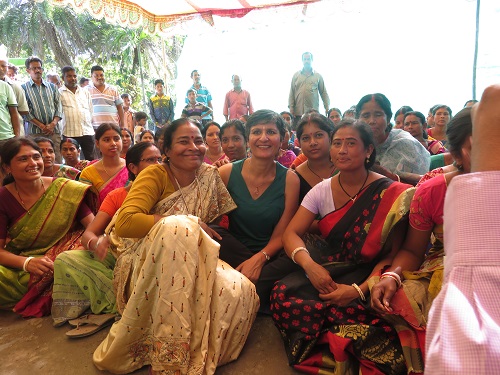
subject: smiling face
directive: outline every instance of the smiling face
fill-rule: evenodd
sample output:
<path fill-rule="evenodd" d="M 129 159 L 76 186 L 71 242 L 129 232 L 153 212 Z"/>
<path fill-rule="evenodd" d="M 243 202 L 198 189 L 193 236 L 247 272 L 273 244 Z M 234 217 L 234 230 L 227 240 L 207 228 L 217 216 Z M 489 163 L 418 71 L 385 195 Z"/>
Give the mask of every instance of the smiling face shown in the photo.
<path fill-rule="evenodd" d="M 80 151 L 73 143 L 69 142 L 64 142 L 61 149 L 61 153 L 67 165 L 73 166 L 79 161 Z"/>
<path fill-rule="evenodd" d="M 44 169 L 49 171 L 50 172 L 55 163 L 55 152 L 50 142 L 38 142 L 38 145 L 41 150 L 43 159 Z"/>
<path fill-rule="evenodd" d="M 122 141 L 121 134 L 119 134 L 114 130 L 110 129 L 103 134 L 99 140 L 96 140 L 96 146 L 101 152 L 103 156 L 111 157 L 115 157 L 116 155 L 120 155 L 123 146 Z"/>
<path fill-rule="evenodd" d="M 244 135 L 240 132 L 239 132 L 235 126 L 231 126 L 224 129 L 224 132 L 221 138 L 222 148 L 225 154 L 229 159 L 231 161 L 243 160 L 246 156 L 247 150 L 247 144 Z"/>
<path fill-rule="evenodd" d="M 249 140 L 249 146 L 252 153 L 252 157 L 269 158 L 274 160 L 274 159 L 278 152 L 282 142 L 278 128 L 275 123 L 266 123 L 262 124 L 256 124 L 250 129 Z"/>
<path fill-rule="evenodd" d="M 413 115 L 407 115 L 404 121 L 404 130 L 408 132 L 414 137 L 417 139 L 421 140 L 423 138 L 423 134 L 424 126 L 421 122 L 421 121 L 417 116 Z"/>
<path fill-rule="evenodd" d="M 370 156 L 373 151 L 373 146 L 370 146 L 366 149 L 358 131 L 351 127 L 347 126 L 339 129 L 333 136 L 332 143 L 330 150 L 330 157 L 336 168 L 342 172 L 345 171 L 355 171 L 361 169 L 365 169 L 365 161 Z"/>
<path fill-rule="evenodd" d="M 92 82 L 96 87 L 101 87 L 105 85 L 105 78 L 104 71 L 98 70 L 96 71 L 94 71 L 91 76 Z"/>
<path fill-rule="evenodd" d="M 206 132 L 205 141 L 206 143 L 208 148 L 218 149 L 221 145 L 220 138 L 219 139 L 220 130 L 217 126 L 213 125 L 212 125 L 210 126 L 209 126 Z"/>
<path fill-rule="evenodd" d="M 309 159 L 321 159 L 329 155 L 330 145 L 329 134 L 325 131 L 320 128 L 316 123 L 310 122 L 303 127 L 303 131 L 300 139 L 300 143 L 301 149 L 305 156 Z"/>
<path fill-rule="evenodd" d="M 201 166 L 206 150 L 206 146 L 204 142 L 200 131 L 198 127 L 188 122 L 179 126 L 172 135 L 172 143 L 169 148 L 165 150 L 171 166 L 179 170 L 183 170 L 187 172 L 192 172 L 196 170 Z"/>
<path fill-rule="evenodd" d="M 379 104 L 374 100 L 370 100 L 364 104 L 361 110 L 360 114 L 360 118 L 369 125 L 372 130 L 375 141 L 378 144 L 382 144 L 386 139 L 388 135 L 386 132 L 388 124 L 387 116 Z"/>
<path fill-rule="evenodd" d="M 44 169 L 44 164 L 42 156 L 39 152 L 30 146 L 24 145 L 20 147 L 18 154 L 12 158 L 10 165 L 4 165 L 4 168 L 7 173 L 11 173 L 15 181 L 33 181 L 38 179 L 42 176 Z"/>

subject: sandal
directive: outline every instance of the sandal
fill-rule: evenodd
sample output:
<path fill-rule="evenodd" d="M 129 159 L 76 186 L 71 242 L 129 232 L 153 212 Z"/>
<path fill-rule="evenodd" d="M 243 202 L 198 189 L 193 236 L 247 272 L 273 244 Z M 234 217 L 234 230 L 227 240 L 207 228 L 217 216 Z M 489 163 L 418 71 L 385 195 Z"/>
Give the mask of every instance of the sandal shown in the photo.
<path fill-rule="evenodd" d="M 116 314 L 102 314 L 98 315 L 90 314 L 80 318 L 69 321 L 69 322 L 73 327 L 76 323 L 76 328 L 66 332 L 66 336 L 70 338 L 77 338 L 89 336 L 112 324 L 115 320 Z"/>

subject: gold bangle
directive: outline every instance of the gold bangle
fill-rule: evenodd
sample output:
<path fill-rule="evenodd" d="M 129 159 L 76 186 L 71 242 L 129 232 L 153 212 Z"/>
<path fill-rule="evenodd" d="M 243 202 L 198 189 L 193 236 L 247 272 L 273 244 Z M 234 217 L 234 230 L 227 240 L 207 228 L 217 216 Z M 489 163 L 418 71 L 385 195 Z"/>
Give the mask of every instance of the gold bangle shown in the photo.
<path fill-rule="evenodd" d="M 351 286 L 355 288 L 358 293 L 359 294 L 362 301 L 366 301 L 366 298 L 363 292 L 359 286 L 355 283 L 351 284 Z"/>
<path fill-rule="evenodd" d="M 400 182 L 401 182 L 400 176 L 397 174 L 394 175 L 397 177 L 397 181 Z"/>
<path fill-rule="evenodd" d="M 261 251 L 261 252 L 265 257 L 266 261 L 270 261 L 270 257 L 265 251 Z"/>

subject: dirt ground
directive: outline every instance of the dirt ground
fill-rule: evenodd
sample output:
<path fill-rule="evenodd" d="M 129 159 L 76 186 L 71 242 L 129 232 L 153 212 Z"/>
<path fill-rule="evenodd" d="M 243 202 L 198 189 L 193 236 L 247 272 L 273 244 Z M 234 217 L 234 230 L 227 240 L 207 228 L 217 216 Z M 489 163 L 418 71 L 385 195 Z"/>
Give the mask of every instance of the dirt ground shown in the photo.
<path fill-rule="evenodd" d="M 25 320 L 11 312 L 0 311 L 0 375 L 67 375 L 83 375 L 110 374 L 94 367 L 92 360 L 93 351 L 106 336 L 109 328 L 104 329 L 91 336 L 77 339 L 68 339 L 65 334 L 71 327 L 67 324 L 58 328 L 52 327 L 52 319 L 48 317 Z M 238 360 L 217 369 L 216 375 L 291 375 L 299 373 L 288 366 L 286 356 L 281 338 L 270 317 L 266 316 L 258 316 L 253 326 L 246 344 Z M 143 368 L 133 373 L 139 375 L 148 375 L 148 368 Z"/>

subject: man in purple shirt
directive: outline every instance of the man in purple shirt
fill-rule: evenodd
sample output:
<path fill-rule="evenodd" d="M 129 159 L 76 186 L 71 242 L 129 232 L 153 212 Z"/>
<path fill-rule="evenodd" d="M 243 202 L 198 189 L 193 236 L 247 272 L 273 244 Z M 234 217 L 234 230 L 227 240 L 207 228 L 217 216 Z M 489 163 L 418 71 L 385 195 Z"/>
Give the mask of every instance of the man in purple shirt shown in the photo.
<path fill-rule="evenodd" d="M 244 115 L 250 115 L 254 112 L 249 91 L 241 89 L 241 83 L 242 81 L 239 75 L 233 75 L 232 77 L 233 89 L 229 91 L 226 95 L 224 103 L 223 111 L 226 121 L 233 119 L 238 119 Z"/>

